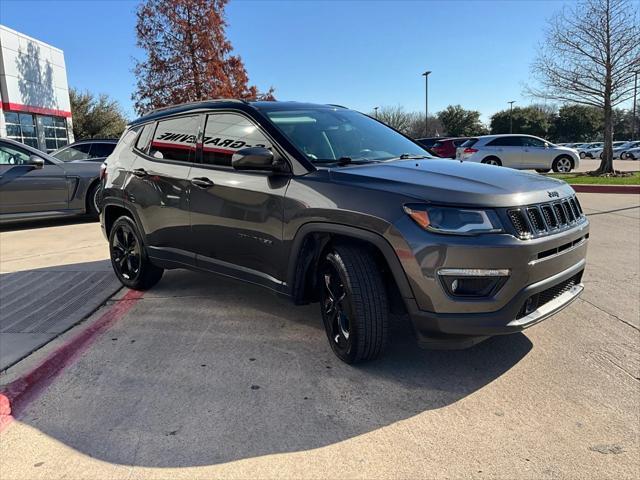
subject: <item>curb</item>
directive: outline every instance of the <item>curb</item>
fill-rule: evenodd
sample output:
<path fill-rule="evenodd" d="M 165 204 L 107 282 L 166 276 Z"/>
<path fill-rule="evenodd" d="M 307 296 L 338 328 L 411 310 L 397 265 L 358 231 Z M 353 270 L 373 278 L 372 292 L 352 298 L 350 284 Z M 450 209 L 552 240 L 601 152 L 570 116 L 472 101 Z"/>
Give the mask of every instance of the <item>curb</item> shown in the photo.
<path fill-rule="evenodd" d="M 143 292 L 130 290 L 87 328 L 54 351 L 33 369 L 0 389 L 0 432 L 4 430 L 44 388 L 51 384 L 55 378 L 95 341 L 97 337 L 123 317 L 137 302 L 143 296 Z"/>
<path fill-rule="evenodd" d="M 640 194 L 640 185 L 609 185 L 587 184 L 569 184 L 575 191 L 581 193 L 602 193 L 625 194 Z"/>

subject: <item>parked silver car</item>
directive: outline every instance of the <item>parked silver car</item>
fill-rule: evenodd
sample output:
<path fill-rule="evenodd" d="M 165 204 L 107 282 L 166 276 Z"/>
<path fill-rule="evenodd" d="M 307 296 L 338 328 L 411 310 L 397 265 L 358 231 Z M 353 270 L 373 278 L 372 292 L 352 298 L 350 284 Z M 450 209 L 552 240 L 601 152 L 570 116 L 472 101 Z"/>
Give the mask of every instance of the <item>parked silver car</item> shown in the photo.
<path fill-rule="evenodd" d="M 628 151 L 635 148 L 640 147 L 640 141 L 631 141 L 623 144 L 613 149 L 613 158 L 616 159 L 618 158 L 623 160 L 628 158 Z"/>
<path fill-rule="evenodd" d="M 593 158 L 590 152 L 593 149 L 598 149 L 603 147 L 604 143 L 602 142 L 592 142 L 590 143 L 586 143 L 577 148 L 578 153 L 581 159 L 588 158 Z"/>
<path fill-rule="evenodd" d="M 456 158 L 460 160 L 477 162 L 508 167 L 518 169 L 534 169 L 541 173 L 545 173 L 552 169 L 556 172 L 566 173 L 579 166 L 580 157 L 575 149 L 555 145 L 543 139 L 531 135 L 513 134 L 479 136 L 470 139 L 457 149 Z"/>
<path fill-rule="evenodd" d="M 640 146 L 638 147 L 632 148 L 626 151 L 623 159 L 632 160 L 640 160 Z"/>

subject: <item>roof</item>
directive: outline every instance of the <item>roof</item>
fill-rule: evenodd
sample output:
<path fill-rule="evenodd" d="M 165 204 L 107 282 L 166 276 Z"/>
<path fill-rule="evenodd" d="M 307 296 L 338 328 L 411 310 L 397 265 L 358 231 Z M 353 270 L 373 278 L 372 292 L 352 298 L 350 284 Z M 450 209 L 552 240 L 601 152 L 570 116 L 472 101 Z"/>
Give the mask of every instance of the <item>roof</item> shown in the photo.
<path fill-rule="evenodd" d="M 237 99 L 213 99 L 186 103 L 157 109 L 130 122 L 130 125 L 135 125 L 177 114 L 198 110 L 213 109 L 231 109 L 268 111 L 291 110 L 318 109 L 326 108 L 328 109 L 347 108 L 339 105 L 318 104 L 289 101 L 248 101 Z"/>

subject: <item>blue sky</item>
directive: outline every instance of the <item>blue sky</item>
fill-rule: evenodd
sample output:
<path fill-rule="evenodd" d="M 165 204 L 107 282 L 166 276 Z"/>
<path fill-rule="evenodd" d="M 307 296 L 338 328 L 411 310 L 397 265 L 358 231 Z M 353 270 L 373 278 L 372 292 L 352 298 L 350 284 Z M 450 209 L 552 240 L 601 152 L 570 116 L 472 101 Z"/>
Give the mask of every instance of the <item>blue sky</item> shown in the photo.
<path fill-rule="evenodd" d="M 493 112 L 507 107 L 507 100 L 517 100 L 516 105 L 530 104 L 531 100 L 522 96 L 523 86 L 530 81 L 530 65 L 543 34 L 546 19 L 563 6 L 563 1 L 526 0 L 492 1 L 304 1 L 232 0 L 227 8 L 228 34 L 236 52 L 243 58 L 252 83 L 263 89 L 274 86 L 278 99 L 342 104 L 368 113 L 374 106 L 401 105 L 410 110 L 424 111 L 424 70 L 433 70 L 429 80 L 429 110 L 434 113 L 452 103 L 481 111 L 486 121 Z M 142 54 L 135 46 L 135 18 L 136 0 L 87 1 L 25 0 L 3 0 L 0 4 L 0 23 L 51 44 L 64 50 L 70 86 L 108 94 L 119 101 L 130 118 L 136 117 L 130 99 L 135 83 L 132 71 L 134 59 Z"/>

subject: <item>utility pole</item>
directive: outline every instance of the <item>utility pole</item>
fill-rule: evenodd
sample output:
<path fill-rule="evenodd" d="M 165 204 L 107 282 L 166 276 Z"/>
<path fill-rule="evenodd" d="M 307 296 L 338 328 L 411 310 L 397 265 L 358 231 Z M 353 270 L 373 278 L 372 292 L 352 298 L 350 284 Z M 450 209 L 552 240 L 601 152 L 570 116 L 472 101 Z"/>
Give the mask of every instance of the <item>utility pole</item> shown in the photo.
<path fill-rule="evenodd" d="M 513 133 L 513 124 L 512 119 L 513 103 L 515 103 L 515 101 L 510 101 L 506 103 L 509 103 L 510 105 L 510 133 Z"/>
<path fill-rule="evenodd" d="M 639 69 L 634 72 L 635 76 L 634 81 L 634 98 L 633 105 L 632 128 L 632 141 L 636 139 L 636 127 L 638 123 L 637 118 L 637 97 L 638 79 Z"/>
<path fill-rule="evenodd" d="M 428 128 L 428 77 L 432 72 L 430 71 L 426 71 L 422 74 L 425 78 L 425 136 L 429 137 Z"/>
<path fill-rule="evenodd" d="M 375 112 L 374 114 L 376 119 L 378 119 L 378 111 L 379 107 L 377 106 L 375 107 L 374 108 L 374 112 Z"/>

